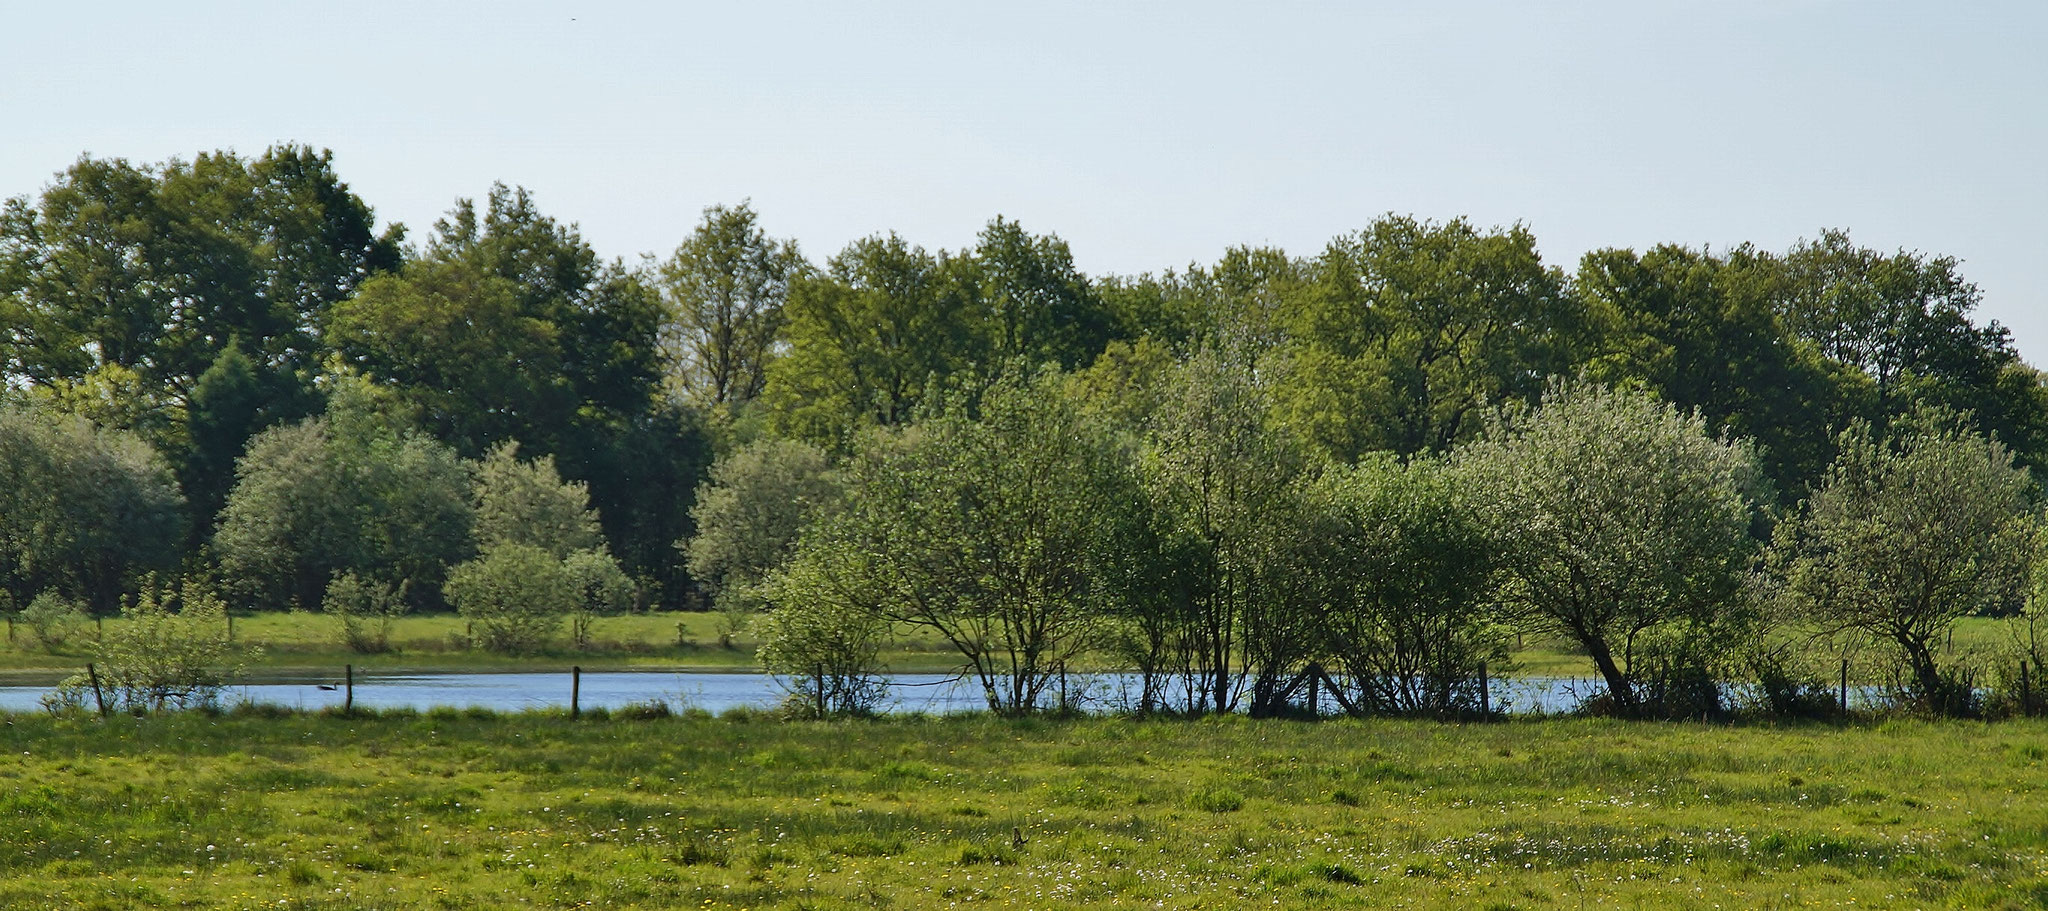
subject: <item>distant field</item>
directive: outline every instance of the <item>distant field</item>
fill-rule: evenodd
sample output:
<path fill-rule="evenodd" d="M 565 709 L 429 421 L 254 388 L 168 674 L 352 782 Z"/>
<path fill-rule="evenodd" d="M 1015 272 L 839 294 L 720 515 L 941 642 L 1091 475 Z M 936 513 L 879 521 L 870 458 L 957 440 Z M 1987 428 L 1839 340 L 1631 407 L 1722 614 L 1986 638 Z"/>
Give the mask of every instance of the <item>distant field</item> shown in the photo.
<path fill-rule="evenodd" d="M 706 612 L 660 612 L 597 618 L 590 649 L 571 649 L 564 633 L 553 648 L 538 656 L 510 657 L 460 647 L 466 622 L 452 614 L 404 617 L 397 622 L 391 640 L 394 651 L 373 655 L 354 654 L 342 646 L 336 619 L 317 613 L 269 612 L 235 618 L 235 641 L 261 650 L 248 664 L 253 671 L 294 668 L 338 668 L 344 664 L 384 671 L 564 669 L 573 664 L 602 669 L 643 668 L 753 669 L 756 640 L 744 632 L 727 645 L 720 642 L 720 615 Z M 52 652 L 33 645 L 24 628 L 16 630 L 13 641 L 0 646 L 0 681 L 46 681 L 72 673 L 89 660 L 94 626 L 88 623 L 68 644 Z M 942 672 L 958 667 L 957 653 L 937 638 L 907 629 L 884 657 L 891 669 L 902 672 Z M 1531 638 L 1515 656 L 1517 674 L 1556 677 L 1593 677 L 1590 661 L 1559 643 Z M 1959 622 L 1952 646 L 1958 653 L 1988 656 L 2003 648 L 2009 638 L 2005 621 L 1972 618 Z"/>
<path fill-rule="evenodd" d="M 0 853 L 0 907 L 104 909 L 613 908 L 767 909 L 1090 908 L 2040 908 L 2048 899 L 2048 723 L 1889 723 L 1844 727 L 1723 727 L 1559 719 L 1474 726 L 1397 722 L 1008 722 L 982 717 L 821 724 L 699 718 L 645 720 L 440 714 L 377 717 L 196 715 L 102 721 L 17 715 L 0 726 L 0 816 L 9 849 Z"/>
<path fill-rule="evenodd" d="M 594 668 L 683 667 L 743 670 L 754 668 L 755 639 L 743 632 L 728 645 L 720 642 L 720 615 L 706 612 L 658 612 L 596 618 L 589 649 L 572 649 L 565 630 L 553 647 L 539 655 L 514 657 L 465 648 L 461 642 L 467 623 L 457 615 L 447 614 L 403 617 L 396 622 L 390 641 L 394 650 L 378 654 L 357 654 L 342 646 L 337 620 L 318 613 L 268 612 L 234 618 L 235 642 L 259 650 L 247 665 L 256 672 L 268 668 L 340 667 L 343 663 L 382 670 L 478 670 L 566 668 L 574 663 Z M 0 648 L 0 672 L 16 678 L 39 679 L 66 674 L 89 662 L 96 626 L 88 623 L 63 646 L 49 651 L 33 644 L 25 628 L 16 628 L 13 641 Z M 907 635 L 888 656 L 893 665 L 905 671 L 939 670 L 957 664 L 939 642 Z M 112 617 L 102 622 L 109 628 L 123 621 Z"/>

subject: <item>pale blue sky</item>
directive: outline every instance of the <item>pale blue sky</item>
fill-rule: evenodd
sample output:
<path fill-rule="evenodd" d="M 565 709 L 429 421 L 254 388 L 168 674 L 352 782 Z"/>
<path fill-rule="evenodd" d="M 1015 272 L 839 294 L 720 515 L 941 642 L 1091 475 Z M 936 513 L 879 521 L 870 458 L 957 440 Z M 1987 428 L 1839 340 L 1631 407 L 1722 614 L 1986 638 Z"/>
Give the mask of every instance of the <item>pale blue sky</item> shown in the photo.
<path fill-rule="evenodd" d="M 481 196 L 494 179 L 530 187 L 545 212 L 574 222 L 605 256 L 670 251 L 709 204 L 751 199 L 771 233 L 793 237 L 818 261 L 858 236 L 892 229 L 927 247 L 961 247 L 997 212 L 1067 238 L 1090 273 L 1155 271 L 1215 259 L 1230 244 L 1275 244 L 1301 255 L 1387 211 L 1532 227 L 1548 260 L 1569 270 L 1586 249 L 1671 243 L 1784 247 L 1825 227 L 1846 227 L 1861 245 L 1954 255 L 1987 296 L 1979 315 L 2009 324 L 2030 362 L 2048 362 L 2048 244 L 2048 6 L 2035 3 L 1738 2 L 1230 4 L 1192 3 L 351 3 L 15 3 L 0 12 L 0 196 L 36 192 L 81 152 L 148 162 L 224 146 L 252 154 L 285 139 L 334 149 L 339 172 L 386 219 L 423 231 L 457 196 Z"/>

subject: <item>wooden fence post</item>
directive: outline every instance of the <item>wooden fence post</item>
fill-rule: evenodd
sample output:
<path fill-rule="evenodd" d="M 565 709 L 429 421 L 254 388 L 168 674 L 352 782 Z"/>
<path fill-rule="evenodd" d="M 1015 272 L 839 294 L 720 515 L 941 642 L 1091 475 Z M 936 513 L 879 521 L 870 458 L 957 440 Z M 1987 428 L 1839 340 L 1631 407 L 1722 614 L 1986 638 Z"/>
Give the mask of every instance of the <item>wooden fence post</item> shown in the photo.
<path fill-rule="evenodd" d="M 580 717 L 580 681 L 581 671 L 580 666 L 572 666 L 572 690 L 571 713 L 572 719 Z"/>
<path fill-rule="evenodd" d="M 344 714 L 352 714 L 353 698 L 353 665 L 348 663 L 345 667 L 345 679 Z"/>
<path fill-rule="evenodd" d="M 1843 659 L 1840 666 L 1839 700 L 1841 712 L 1845 715 L 1849 712 L 1848 693 L 1848 673 L 1849 663 L 1847 659 Z"/>
<path fill-rule="evenodd" d="M 1481 696 L 1481 718 L 1487 718 L 1491 716 L 1490 701 L 1490 679 L 1488 666 L 1486 662 L 1482 662 L 1479 667 L 1479 673 Z"/>

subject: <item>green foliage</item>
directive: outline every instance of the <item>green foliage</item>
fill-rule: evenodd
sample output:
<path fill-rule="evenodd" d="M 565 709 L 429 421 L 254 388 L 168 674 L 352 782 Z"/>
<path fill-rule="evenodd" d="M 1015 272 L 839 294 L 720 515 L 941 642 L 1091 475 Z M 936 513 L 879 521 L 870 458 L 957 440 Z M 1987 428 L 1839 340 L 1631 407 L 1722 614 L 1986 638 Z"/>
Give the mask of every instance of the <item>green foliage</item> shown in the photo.
<path fill-rule="evenodd" d="M 19 605 L 48 589 L 81 599 L 94 611 L 111 612 L 142 574 L 174 564 L 180 537 L 183 501 L 161 457 L 130 432 L 100 429 L 78 417 L 46 415 L 0 405 L 0 579 Z"/>
<path fill-rule="evenodd" d="M 1314 284 L 1291 296 L 1281 314 L 1289 331 L 1291 366 L 1279 388 L 1282 405 L 1296 431 L 1337 461 L 1348 461 L 1373 448 L 1400 453 L 1443 452 L 1476 433 L 1487 405 L 1535 399 L 1546 377 L 1570 371 L 1600 329 L 1566 292 L 1563 275 L 1543 265 L 1532 234 L 1523 226 L 1484 234 L 1461 219 L 1439 224 L 1389 214 L 1362 231 L 1334 240 L 1313 266 Z"/>
<path fill-rule="evenodd" d="M 1353 466 L 1329 468 L 1307 493 L 1315 511 L 1315 572 L 1327 585 L 1327 610 L 1322 627 L 1327 650 L 1351 688 L 1346 707 L 1358 713 L 1420 713 L 1446 717 L 1481 711 L 1479 684 L 1482 665 L 1496 675 L 1506 672 L 1509 637 L 1486 609 L 1494 555 L 1485 530 L 1457 491 L 1455 478 L 1440 462 L 1423 459 L 1403 464 L 1386 454 Z"/>
<path fill-rule="evenodd" d="M 787 351 L 770 365 L 766 395 L 771 427 L 779 434 L 824 446 L 840 446 L 857 427 L 902 424 L 926 395 L 928 381 L 970 366 L 976 354 L 974 313 L 949 274 L 948 259 L 908 244 L 894 235 L 858 240 L 828 262 L 825 272 L 793 283 L 785 309 Z"/>
<path fill-rule="evenodd" d="M 762 601 L 756 589 L 769 574 L 787 562 L 802 531 L 838 505 L 841 484 L 822 451 L 803 443 L 784 440 L 763 440 L 743 446 L 712 465 L 709 478 L 701 488 L 691 513 L 698 532 L 682 546 L 691 575 L 713 596 L 714 603 L 727 618 L 728 636 L 741 630 Z"/>
<path fill-rule="evenodd" d="M 373 395 L 345 378 L 326 417 L 268 429 L 252 440 L 238 467 L 238 479 L 212 544 L 231 593 L 255 605 L 320 605 L 332 576 L 345 569 L 408 587 L 414 597 L 438 592 L 447 567 L 472 553 L 471 530 L 474 514 L 469 469 L 446 445 L 389 427 L 373 412 Z"/>
<path fill-rule="evenodd" d="M 391 649 L 390 636 L 395 620 L 406 613 L 409 608 L 402 585 L 393 586 L 360 576 L 351 571 L 341 571 L 329 581 L 321 603 L 322 611 L 337 618 L 340 623 L 343 643 L 352 651 L 361 654 L 379 654 Z"/>
<path fill-rule="evenodd" d="M 540 651 L 560 627 L 565 615 L 582 601 L 577 579 L 570 576 L 561 559 L 538 547 L 514 543 L 486 549 L 481 556 L 450 569 L 444 589 L 447 599 L 473 627 L 472 642 L 490 651 L 529 655 Z"/>
<path fill-rule="evenodd" d="M 18 615 L 17 621 L 27 628 L 30 635 L 42 649 L 51 650 L 65 644 L 88 619 L 84 606 L 53 591 L 47 591 L 36 596 Z"/>
<path fill-rule="evenodd" d="M 575 595 L 569 611 L 572 643 L 580 648 L 590 646 L 592 621 L 598 616 L 619 613 L 631 605 L 635 591 L 635 586 L 612 557 L 601 548 L 574 551 L 561 558 L 561 570 L 568 579 Z"/>
<path fill-rule="evenodd" d="M 829 717 L 871 714 L 886 695 L 878 654 L 890 629 L 880 615 L 854 599 L 834 597 L 835 573 L 844 574 L 845 567 L 827 567 L 820 559 L 799 563 L 773 581 L 767 598 L 779 606 L 763 618 L 760 633 L 762 644 L 756 655 L 763 668 L 777 677 L 789 694 L 788 707 L 803 717 Z"/>
<path fill-rule="evenodd" d="M 766 387 L 767 369 L 783 326 L 783 310 L 791 282 L 811 270 L 793 242 L 771 240 L 761 228 L 753 210 L 744 203 L 736 207 L 714 206 L 707 208 L 699 225 L 660 268 L 658 285 L 664 307 L 662 344 L 672 383 L 685 399 L 713 408 L 734 408 L 757 398 Z"/>
<path fill-rule="evenodd" d="M 363 279 L 398 266 L 398 229 L 375 233 L 371 210 L 334 174 L 330 153 L 285 144 L 251 160 L 220 151 L 152 166 L 82 157 L 35 200 L 11 200 L 0 223 L 0 292 L 26 331 L 5 334 L 0 359 L 11 376 L 57 391 L 98 385 L 143 408 L 108 401 L 133 417 L 110 425 L 142 431 L 166 456 L 181 456 L 185 397 L 227 348 L 238 344 L 264 365 L 266 407 L 295 400 L 323 354 L 317 326 L 327 308 L 350 295 Z M 139 382 L 131 388 L 104 384 L 124 371 Z M 213 438 L 200 446 L 232 445 Z M 106 424 L 110 411 L 93 417 Z"/>
<path fill-rule="evenodd" d="M 930 417 L 900 432 L 875 431 L 865 436 L 846 470 L 845 505 L 805 537 L 783 578 L 771 583 L 778 607 L 817 598 L 831 599 L 837 606 L 933 630 L 958 650 L 995 712 L 1016 715 L 1036 711 L 1048 685 L 1067 662 L 1096 643 L 1100 629 L 1102 567 L 1110 550 L 1109 520 L 1096 505 L 1123 495 L 1117 488 L 1136 484 L 1110 440 L 1083 420 L 1061 394 L 1057 375 L 1007 372 L 980 397 L 954 396 Z"/>
<path fill-rule="evenodd" d="M 1563 636 L 1585 651 L 1602 674 L 1613 709 L 1623 714 L 1697 714 L 1695 704 L 1667 706 L 1654 697 L 1669 690 L 1675 676 L 1694 677 L 1700 662 L 1724 654 L 1747 633 L 1750 615 L 1743 580 L 1754 547 L 1749 531 L 1759 498 L 1756 462 L 1747 444 L 1711 438 L 1698 414 L 1682 412 L 1646 394 L 1579 382 L 1557 385 L 1535 408 L 1508 412 L 1484 437 L 1453 456 L 1460 484 L 1491 539 L 1503 575 L 1496 596 L 1512 617 L 1534 630 Z"/>
<path fill-rule="evenodd" d="M 562 481 L 551 455 L 528 461 L 519 460 L 517 443 L 505 443 L 492 447 L 476 468 L 476 499 L 474 533 L 479 546 L 486 549 L 507 544 L 521 544 L 545 550 L 559 559 L 573 552 L 600 549 L 604 543 L 596 513 L 589 508 L 586 484 Z"/>
<path fill-rule="evenodd" d="M 152 577 L 121 613 L 123 622 L 112 627 L 94 644 L 95 669 L 109 708 L 143 712 L 216 706 L 221 693 L 238 673 L 241 655 L 228 637 L 226 605 L 203 584 L 189 579 L 161 586 Z M 82 673 L 65 680 L 49 699 L 53 707 L 92 705 L 92 681 Z"/>
<path fill-rule="evenodd" d="M 1594 379 L 1617 383 L 1638 382 L 1680 408 L 1698 410 L 1713 432 L 1755 440 L 1763 468 L 1783 496 L 1796 497 L 1822 470 L 1832 455 L 1835 434 L 1866 401 L 1868 382 L 1858 371 L 1824 356 L 1816 345 L 1791 333 L 1779 311 L 1790 284 L 1780 259 L 1742 246 L 1722 256 L 1664 244 L 1641 255 L 1625 250 L 1599 250 L 1584 256 L 1573 288 L 1590 309 L 1616 324 L 1605 353 L 1588 365 Z"/>
<path fill-rule="evenodd" d="M 1248 366 L 1210 351 L 1194 356 L 1167 379 L 1167 391 L 1148 428 L 1144 478 L 1155 509 L 1172 528 L 1159 554 L 1180 578 L 1164 587 L 1179 597 L 1154 603 L 1146 639 L 1183 683 L 1184 712 L 1235 711 L 1249 681 L 1258 713 L 1276 712 L 1298 664 L 1312 656 L 1315 593 L 1301 563 L 1306 527 L 1295 486 L 1307 466 L 1293 438 L 1269 426 L 1270 390 Z"/>
<path fill-rule="evenodd" d="M 1924 411 L 1895 427 L 1891 439 L 1878 438 L 1866 424 L 1855 423 L 1838 442 L 1839 455 L 1797 519 L 1782 526 L 1777 546 L 1789 596 L 1825 629 L 1860 631 L 1895 649 L 1908 670 L 1913 697 L 1934 710 L 1953 713 L 1969 710 L 1968 686 L 1938 664 L 1936 644 L 1961 616 L 2009 609 L 2020 604 L 2031 565 L 2036 521 L 2028 507 L 2029 478 L 2002 445 L 1972 433 L 1952 415 Z"/>

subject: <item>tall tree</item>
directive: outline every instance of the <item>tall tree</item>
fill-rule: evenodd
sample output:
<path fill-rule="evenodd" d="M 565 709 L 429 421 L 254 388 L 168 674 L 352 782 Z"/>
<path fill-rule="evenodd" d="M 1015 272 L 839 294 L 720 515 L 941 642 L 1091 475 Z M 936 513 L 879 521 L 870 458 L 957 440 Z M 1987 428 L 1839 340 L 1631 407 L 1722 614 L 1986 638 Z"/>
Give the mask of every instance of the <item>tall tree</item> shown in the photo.
<path fill-rule="evenodd" d="M 1406 454 L 1443 451 L 1477 433 L 1486 403 L 1535 399 L 1545 377 L 1569 371 L 1600 329 L 1566 292 L 1562 274 L 1543 265 L 1532 234 L 1523 226 L 1483 233 L 1461 219 L 1439 224 L 1389 214 L 1357 233 L 1335 239 L 1315 262 L 1313 288 L 1292 297 L 1284 315 L 1293 365 L 1279 391 L 1291 425 L 1331 456 L 1347 460 L 1366 450 L 1383 448 Z"/>
<path fill-rule="evenodd" d="M 50 387 L 76 381 L 108 365 L 131 369 L 179 405 L 232 339 L 238 339 L 260 369 L 308 377 L 320 362 L 319 315 L 373 274 L 397 267 L 399 228 L 376 233 L 371 211 L 336 177 L 329 152 L 279 145 L 253 161 L 222 151 L 153 167 L 82 157 L 36 200 L 10 200 L 0 224 L 0 273 L 9 283 L 0 290 L 28 330 L 7 339 L 6 371 L 18 380 Z"/>
<path fill-rule="evenodd" d="M 1465 488 L 1489 533 L 1503 576 L 1496 597 L 1520 623 L 1565 637 L 1592 658 L 1617 712 L 1628 715 L 1701 710 L 1695 699 L 1658 700 L 1657 685 L 1679 685 L 1664 696 L 1683 695 L 1684 678 L 1708 680 L 1689 666 L 1742 631 L 1741 581 L 1754 546 L 1749 531 L 1757 505 L 1759 473 L 1747 444 L 1714 439 L 1697 413 L 1683 412 L 1647 394 L 1582 383 L 1558 384 L 1533 408 L 1511 411 L 1480 439 L 1453 454 Z"/>
<path fill-rule="evenodd" d="M 1615 328 L 1588 370 L 1594 378 L 1611 382 L 1639 382 L 1678 407 L 1698 410 L 1714 432 L 1755 440 L 1764 469 L 1782 495 L 1794 497 L 1814 481 L 1831 457 L 1835 434 L 1863 407 L 1865 385 L 1850 367 L 1825 359 L 1811 341 L 1793 335 L 1773 305 L 1784 284 L 1775 258 L 1743 246 L 1724 256 L 1667 244 L 1642 254 L 1616 249 L 1593 251 L 1583 258 L 1573 287 L 1588 308 L 1610 317 Z"/>
<path fill-rule="evenodd" d="M 747 404 L 764 392 L 769 362 L 781 329 L 790 283 L 810 269 L 792 241 L 774 241 L 761 229 L 755 212 L 744 202 L 737 207 L 713 206 L 706 209 L 698 226 L 659 269 L 659 286 L 665 310 L 661 342 L 672 369 L 672 380 L 686 399 L 719 410 Z"/>
<path fill-rule="evenodd" d="M 1031 364 L 1054 363 L 1067 370 L 1086 365 L 1096 358 L 1116 331 L 1116 323 L 1087 278 L 1075 268 L 1068 244 L 1055 235 L 1033 236 L 1016 222 L 997 217 L 982 230 L 971 253 L 959 261 L 972 294 L 978 299 L 985 319 L 986 346 L 993 363 L 1020 357 Z"/>
<path fill-rule="evenodd" d="M 786 308 L 788 351 L 771 365 L 767 393 L 771 425 L 781 434 L 829 447 L 842 446 L 855 428 L 906 422 L 927 393 L 928 380 L 947 377 L 979 361 L 976 320 L 972 302 L 952 278 L 948 256 L 930 254 L 892 234 L 858 240 L 829 261 L 824 274 L 795 282 Z"/>
<path fill-rule="evenodd" d="M 2029 478 L 2002 444 L 1973 433 L 1951 414 L 1924 410 L 1907 418 L 1888 441 L 1880 438 L 1862 421 L 1845 430 L 1837 458 L 1797 519 L 1781 528 L 1778 544 L 1792 597 L 1828 630 L 1860 630 L 1895 649 L 1908 671 L 1911 692 L 1937 711 L 1960 712 L 1970 705 L 1969 686 L 1940 665 L 1938 642 L 1960 616 L 2017 605 L 2027 579 L 2035 522 L 2028 506 Z"/>

